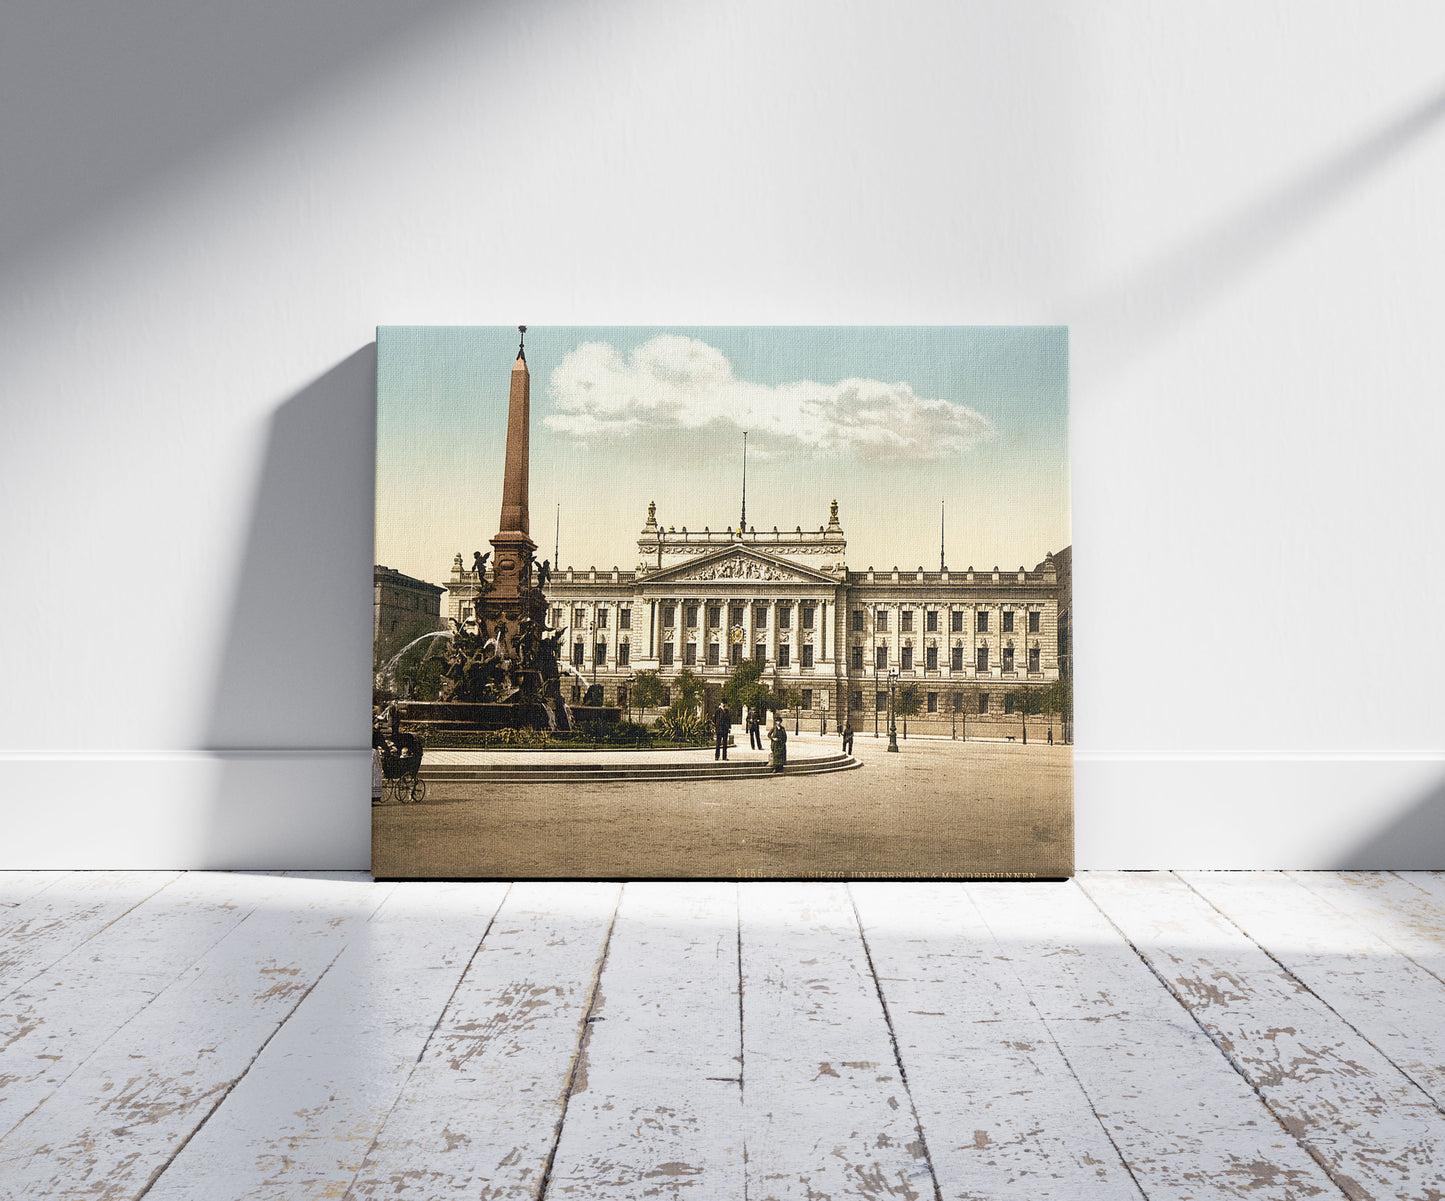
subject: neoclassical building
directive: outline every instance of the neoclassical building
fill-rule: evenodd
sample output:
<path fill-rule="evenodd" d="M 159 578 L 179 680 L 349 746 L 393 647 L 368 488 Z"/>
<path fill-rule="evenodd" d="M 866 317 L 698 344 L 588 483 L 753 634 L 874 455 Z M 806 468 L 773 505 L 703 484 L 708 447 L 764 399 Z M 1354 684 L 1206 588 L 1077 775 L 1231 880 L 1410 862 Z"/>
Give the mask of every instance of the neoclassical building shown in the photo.
<path fill-rule="evenodd" d="M 886 710 L 890 673 L 896 673 L 895 686 L 917 685 L 923 712 L 909 721 L 929 730 L 1006 721 L 1021 688 L 1048 686 L 1060 676 L 1060 613 L 1070 609 L 1057 561 L 1068 564 L 1068 551 L 1048 556 L 1032 570 L 850 570 L 845 563 L 846 540 L 834 501 L 827 524 L 814 530 L 662 528 L 650 504 L 633 570 L 559 569 L 547 586 L 552 629 L 562 629 L 575 675 L 571 695 L 579 700 L 585 683 L 602 685 L 606 701 L 627 708 L 629 683 L 638 671 L 657 670 L 665 683 L 687 666 L 711 688 L 722 686 L 733 666 L 746 656 L 765 663 L 765 679 L 777 690 L 793 690 L 808 721 L 826 716 L 830 731 L 848 715 L 858 731 Z M 448 581 L 450 617 L 469 621 L 478 580 L 457 555 Z"/>

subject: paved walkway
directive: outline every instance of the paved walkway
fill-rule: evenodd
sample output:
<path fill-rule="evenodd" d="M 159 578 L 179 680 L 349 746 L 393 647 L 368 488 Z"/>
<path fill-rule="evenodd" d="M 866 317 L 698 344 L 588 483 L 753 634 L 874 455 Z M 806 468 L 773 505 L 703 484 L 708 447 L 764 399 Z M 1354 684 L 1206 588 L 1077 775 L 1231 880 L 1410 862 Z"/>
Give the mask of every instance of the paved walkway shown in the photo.
<path fill-rule="evenodd" d="M 697 765 L 714 759 L 713 746 L 643 750 L 601 748 L 559 751 L 533 751 L 510 748 L 488 750 L 428 749 L 424 752 L 423 767 L 452 766 L 472 766 L 485 767 L 518 765 L 543 766 L 603 763 L 612 766 L 639 765 L 653 767 L 672 765 Z M 816 734 L 790 734 L 787 746 L 789 763 L 841 754 L 841 739 L 836 736 L 821 737 Z M 728 761 L 763 762 L 769 757 L 766 740 L 762 751 L 749 749 L 745 733 L 729 748 Z"/>

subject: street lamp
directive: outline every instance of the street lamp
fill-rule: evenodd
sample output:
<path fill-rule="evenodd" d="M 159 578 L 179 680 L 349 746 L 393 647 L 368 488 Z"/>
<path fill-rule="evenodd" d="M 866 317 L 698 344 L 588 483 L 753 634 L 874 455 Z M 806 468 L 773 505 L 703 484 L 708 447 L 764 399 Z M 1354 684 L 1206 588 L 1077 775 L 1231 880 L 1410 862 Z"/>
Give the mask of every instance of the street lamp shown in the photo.
<path fill-rule="evenodd" d="M 889 690 L 889 743 L 886 749 L 889 752 L 898 752 L 895 699 L 895 687 L 899 672 L 895 669 L 890 669 L 888 674 Z"/>
<path fill-rule="evenodd" d="M 878 721 L 877 690 L 878 676 L 878 666 L 876 650 L 875 651 L 874 682 L 875 718 L 875 739 L 879 736 Z"/>
<path fill-rule="evenodd" d="M 596 622 L 595 619 L 589 623 L 589 639 L 592 644 L 592 684 L 596 686 L 597 668 L 597 659 Z"/>
<path fill-rule="evenodd" d="M 628 719 L 629 725 L 632 721 L 632 699 L 634 686 L 636 677 L 635 673 L 630 673 L 626 679 L 628 712 Z"/>

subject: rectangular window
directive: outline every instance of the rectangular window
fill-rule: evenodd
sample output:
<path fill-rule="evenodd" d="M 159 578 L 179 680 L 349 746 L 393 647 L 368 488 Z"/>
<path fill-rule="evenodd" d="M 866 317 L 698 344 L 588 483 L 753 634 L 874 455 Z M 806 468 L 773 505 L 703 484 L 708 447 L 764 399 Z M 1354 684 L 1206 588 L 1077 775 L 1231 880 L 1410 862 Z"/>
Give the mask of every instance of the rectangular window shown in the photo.
<path fill-rule="evenodd" d="M 707 608 L 707 623 L 709 629 L 716 629 L 720 628 L 721 622 L 721 605 L 709 605 Z"/>
<path fill-rule="evenodd" d="M 914 614 L 911 609 L 904 609 L 900 615 L 900 632 L 912 632 Z"/>
<path fill-rule="evenodd" d="M 1004 696 L 1004 712 L 1006 716 L 1015 712 L 1015 695 L 1012 693 L 1006 693 Z"/>
<path fill-rule="evenodd" d="M 938 713 L 938 700 L 939 694 L 936 692 L 929 692 L 927 695 L 927 713 Z"/>
<path fill-rule="evenodd" d="M 662 607 L 662 627 L 667 628 L 674 627 L 675 623 L 676 609 L 675 605 L 667 604 Z"/>
<path fill-rule="evenodd" d="M 925 631 L 931 633 L 937 632 L 938 628 L 938 612 L 935 610 L 928 610 L 925 616 Z"/>
<path fill-rule="evenodd" d="M 907 671 L 911 671 L 913 667 L 913 648 L 910 646 L 905 646 L 901 648 L 901 670 Z"/>
<path fill-rule="evenodd" d="M 985 633 L 989 631 L 989 611 L 980 609 L 977 613 L 977 624 L 976 628 L 978 632 Z"/>
<path fill-rule="evenodd" d="M 743 614 L 744 610 L 742 605 L 731 605 L 729 608 L 729 626 L 741 626 L 743 623 Z"/>
<path fill-rule="evenodd" d="M 691 629 L 697 628 L 698 622 L 698 606 L 694 605 L 687 605 L 684 609 L 684 618 L 686 628 Z"/>
<path fill-rule="evenodd" d="M 976 670 L 979 672 L 985 672 L 989 670 L 989 648 L 986 646 L 977 647 L 976 656 Z"/>
<path fill-rule="evenodd" d="M 888 656 L 889 648 L 885 646 L 876 647 L 875 664 L 877 669 L 881 671 L 886 670 L 888 666 Z"/>
<path fill-rule="evenodd" d="M 672 693 L 670 687 L 666 687 L 663 691 L 662 707 L 666 708 L 670 707 L 672 702 Z"/>
<path fill-rule="evenodd" d="M 778 663 L 780 667 L 788 667 L 790 664 L 790 651 L 791 649 L 789 644 L 780 644 L 778 652 Z"/>
<path fill-rule="evenodd" d="M 761 663 L 766 662 L 766 643 L 755 643 L 753 658 L 755 662 Z"/>
<path fill-rule="evenodd" d="M 554 630 L 561 627 L 563 610 L 560 606 L 554 606 L 551 610 L 551 625 Z"/>
<path fill-rule="evenodd" d="M 1037 610 L 1031 610 L 1028 614 L 1028 633 L 1040 633 L 1040 627 L 1041 613 Z"/>
<path fill-rule="evenodd" d="M 863 667 L 864 650 L 862 646 L 856 646 L 852 648 L 852 669 L 856 671 L 861 671 Z"/>
<path fill-rule="evenodd" d="M 1009 672 L 1014 670 L 1014 649 L 1011 647 L 1005 647 L 1002 652 L 1002 667 L 1004 671 Z"/>
<path fill-rule="evenodd" d="M 802 692 L 802 701 L 801 708 L 805 710 L 810 710 L 813 706 L 813 691 L 805 688 Z"/>
<path fill-rule="evenodd" d="M 1002 632 L 1014 632 L 1014 611 L 1010 610 L 1005 610 L 1002 614 Z"/>
<path fill-rule="evenodd" d="M 755 629 L 766 629 L 768 624 L 768 608 L 763 605 L 755 605 L 753 611 L 753 620 Z"/>
<path fill-rule="evenodd" d="M 778 607 L 778 624 L 780 629 L 790 627 L 791 623 L 791 605 L 787 604 L 780 604 Z"/>
<path fill-rule="evenodd" d="M 742 657 L 742 647 L 740 643 L 733 643 L 730 647 L 730 663 L 735 666 L 741 663 Z"/>
<path fill-rule="evenodd" d="M 600 666 L 605 665 L 607 657 L 607 644 L 604 642 L 596 642 L 594 649 L 594 663 Z"/>
<path fill-rule="evenodd" d="M 925 669 L 929 671 L 938 671 L 938 648 L 935 646 L 928 646 L 925 651 Z"/>
<path fill-rule="evenodd" d="M 684 647 L 684 662 L 686 666 L 695 666 L 697 659 L 697 646 L 695 642 L 688 641 Z"/>
<path fill-rule="evenodd" d="M 852 611 L 851 620 L 851 632 L 864 632 L 866 618 L 864 609 L 856 609 Z"/>
<path fill-rule="evenodd" d="M 572 611 L 572 624 L 573 628 L 578 628 L 583 627 L 586 623 L 586 610 L 582 607 L 574 607 Z"/>
<path fill-rule="evenodd" d="M 805 631 L 814 629 L 815 615 L 816 610 L 814 606 L 803 606 L 801 610 L 802 627 Z"/>
<path fill-rule="evenodd" d="M 720 661 L 720 646 L 716 643 L 709 643 L 707 650 L 707 664 L 710 666 L 718 666 Z"/>
<path fill-rule="evenodd" d="M 629 666 L 630 658 L 630 645 L 625 642 L 619 645 L 617 654 L 618 656 L 618 664 L 621 668 Z"/>
<path fill-rule="evenodd" d="M 813 665 L 814 647 L 810 644 L 804 644 L 801 648 L 801 666 L 805 668 L 811 668 Z"/>
<path fill-rule="evenodd" d="M 852 694 L 851 710 L 861 711 L 863 708 L 863 694 L 862 690 L 854 690 Z"/>
<path fill-rule="evenodd" d="M 951 670 L 956 671 L 963 671 L 963 663 L 964 649 L 961 647 L 953 647 L 951 655 Z"/>
<path fill-rule="evenodd" d="M 879 712 L 887 712 L 888 692 L 880 690 L 876 692 L 875 703 L 875 709 Z"/>
<path fill-rule="evenodd" d="M 1028 669 L 1030 673 L 1038 673 L 1040 670 L 1040 649 L 1036 647 L 1029 648 L 1028 657 Z"/>
<path fill-rule="evenodd" d="M 624 607 L 619 612 L 619 622 L 618 626 L 619 630 L 630 630 L 632 613 L 630 607 Z"/>
<path fill-rule="evenodd" d="M 885 609 L 877 609 L 875 616 L 875 629 L 881 632 L 887 632 L 889 629 L 889 611 Z"/>
<path fill-rule="evenodd" d="M 579 668 L 585 665 L 585 645 L 581 640 L 574 641 L 573 648 L 572 661 L 574 666 Z"/>
<path fill-rule="evenodd" d="M 981 691 L 978 695 L 977 713 L 981 715 L 987 715 L 989 711 L 989 703 L 990 699 L 989 694 Z"/>
<path fill-rule="evenodd" d="M 597 628 L 602 629 L 607 629 L 609 625 L 609 611 L 606 607 L 598 609 Z"/>
<path fill-rule="evenodd" d="M 673 653 L 674 649 L 672 641 L 667 641 L 662 644 L 661 651 L 661 666 L 671 666 L 673 663 Z"/>
<path fill-rule="evenodd" d="M 581 698 L 581 684 L 574 683 L 571 688 L 571 695 L 570 699 L 573 704 L 580 704 Z"/>
<path fill-rule="evenodd" d="M 963 625 L 964 611 L 960 610 L 953 610 L 951 614 L 951 632 L 955 633 L 959 633 L 963 632 Z"/>
<path fill-rule="evenodd" d="M 621 708 L 626 708 L 628 705 L 628 690 L 626 684 L 619 684 L 617 690 L 617 705 Z M 621 657 L 619 654 L 619 662 L 622 662 Z"/>

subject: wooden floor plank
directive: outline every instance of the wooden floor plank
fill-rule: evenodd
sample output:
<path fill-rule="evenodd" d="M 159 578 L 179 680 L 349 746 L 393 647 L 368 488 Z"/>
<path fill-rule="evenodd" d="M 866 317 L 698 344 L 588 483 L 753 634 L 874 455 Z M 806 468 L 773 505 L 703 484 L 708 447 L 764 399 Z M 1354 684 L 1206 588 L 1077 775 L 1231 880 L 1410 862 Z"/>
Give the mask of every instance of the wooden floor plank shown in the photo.
<path fill-rule="evenodd" d="M 1180 876 L 1430 1096 L 1437 1107 L 1445 1108 L 1445 984 L 1360 923 L 1344 915 L 1323 898 L 1280 872 L 1189 873 Z"/>
<path fill-rule="evenodd" d="M 743 1194 L 742 1067 L 739 989 L 737 886 L 730 884 L 629 882 L 619 909 L 546 1197 L 609 1198 L 672 1197 L 741 1198 Z"/>
<path fill-rule="evenodd" d="M 743 1081 L 749 1201 L 795 1198 L 891 1197 L 928 1198 L 937 1194 L 917 1116 L 898 1065 L 889 1027 L 847 889 L 843 884 L 768 884 L 740 885 L 744 1052 Z"/>
<path fill-rule="evenodd" d="M 505 894 L 505 884 L 410 883 L 398 885 L 368 923 L 359 929 L 334 963 L 213 1116 L 167 1168 L 146 1196 L 148 1201 L 184 1201 L 202 1196 L 210 1201 L 290 1201 L 341 1197 L 355 1176 Z"/>
<path fill-rule="evenodd" d="M 1201 1201 L 1222 1197 L 1288 1199 L 1338 1196 L 1338 1188 L 1264 1106 L 1255 1092 L 1076 884 L 1034 885 L 977 884 L 966 887 L 1048 1028 L 1063 1057 L 1142 1191 L 1152 1201 Z"/>
<path fill-rule="evenodd" d="M 178 872 L 68 872 L 67 878 L 24 898 L 12 907 L 0 911 L 0 999 L 60 960 L 180 876 Z"/>
<path fill-rule="evenodd" d="M 943 1198 L 964 1201 L 1079 1201 L 1141 1198 L 1138 1189 L 1014 971 L 970 900 L 956 884 L 850 884 Z"/>
<path fill-rule="evenodd" d="M 30 897 L 57 883 L 73 873 L 57 870 L 35 871 L 10 871 L 0 871 L 0 910 L 13 908 Z"/>
<path fill-rule="evenodd" d="M 0 1001 L 0 1138 L 5 1135 L 70 1076 L 89 1056 L 261 904 L 275 900 L 275 881 L 239 874 L 189 872 L 132 909 Z"/>
<path fill-rule="evenodd" d="M 1296 871 L 1285 873 L 1294 881 L 1328 902 L 1336 911 L 1372 931 L 1387 944 L 1439 978 L 1445 981 L 1445 896 L 1441 896 L 1441 873 L 1341 872 L 1337 873 Z"/>
<path fill-rule="evenodd" d="M 0 1142 L 0 1175 L 14 1196 L 137 1197 L 214 1110 L 337 955 L 347 939 L 390 890 L 358 875 L 343 879 L 289 879 L 271 903 L 260 906 L 100 1048 L 48 1098 Z"/>
<path fill-rule="evenodd" d="M 1445 1117 L 1415 1083 L 1183 880 L 1169 874 L 1134 877 L 1092 873 L 1083 885 L 1194 1015 L 1279 1118 L 1328 1171 L 1347 1196 L 1363 1198 L 1430 1197 L 1445 1179 Z"/>
<path fill-rule="evenodd" d="M 369 1153 L 347 1196 L 379 1198 L 483 1197 L 489 1200 L 536 1197 L 548 1167 L 573 1078 L 581 1038 L 621 891 L 617 884 L 515 884 Z"/>

